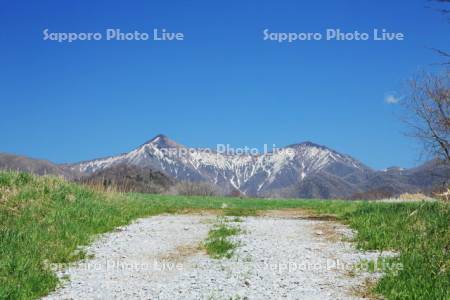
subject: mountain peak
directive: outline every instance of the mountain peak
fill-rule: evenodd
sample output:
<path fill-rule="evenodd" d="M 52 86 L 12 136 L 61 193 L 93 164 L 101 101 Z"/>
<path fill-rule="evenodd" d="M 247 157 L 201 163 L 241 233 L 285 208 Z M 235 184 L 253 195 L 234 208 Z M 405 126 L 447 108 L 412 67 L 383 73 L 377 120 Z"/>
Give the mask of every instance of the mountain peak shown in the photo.
<path fill-rule="evenodd" d="M 149 144 L 157 146 L 160 148 L 171 148 L 181 146 L 175 142 L 165 135 L 163 134 L 159 134 L 154 137 L 154 138 L 150 140 L 143 144 L 145 145 Z"/>
<path fill-rule="evenodd" d="M 328 147 L 321 145 L 315 143 L 310 141 L 304 141 L 304 142 L 293 144 L 286 146 L 286 148 L 295 148 L 304 146 L 305 147 L 312 147 L 321 149 L 326 150 L 331 150 Z"/>
<path fill-rule="evenodd" d="M 166 135 L 162 134 L 160 134 L 156 135 L 152 140 L 151 138 L 150 142 L 156 142 L 160 140 L 169 140 L 169 139 Z"/>

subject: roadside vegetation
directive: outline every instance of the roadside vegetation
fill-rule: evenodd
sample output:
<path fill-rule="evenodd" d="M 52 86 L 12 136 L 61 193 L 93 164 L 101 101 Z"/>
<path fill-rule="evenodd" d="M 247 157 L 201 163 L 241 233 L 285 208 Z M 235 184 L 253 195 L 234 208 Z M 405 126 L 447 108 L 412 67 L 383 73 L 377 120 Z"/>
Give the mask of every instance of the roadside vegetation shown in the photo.
<path fill-rule="evenodd" d="M 128 223 L 139 216 L 156 214 L 173 211 L 169 206 L 155 205 L 146 205 L 145 201 L 112 193 L 97 192 L 76 184 L 70 183 L 55 177 L 38 177 L 25 173 L 0 172 L 0 299 L 30 299 L 45 295 L 56 287 L 58 280 L 49 267 L 49 263 L 68 263 L 84 258 L 85 254 L 79 247 L 90 243 L 94 235 L 112 230 L 116 227 Z"/>
<path fill-rule="evenodd" d="M 372 290 L 388 299 L 450 299 L 450 263 L 450 207 L 448 203 L 434 202 L 390 203 L 351 201 L 246 199 L 225 197 L 208 197 L 130 194 L 97 191 L 53 177 L 38 177 L 24 173 L 0 172 L 0 299 L 34 299 L 47 294 L 57 286 L 59 280 L 48 265 L 55 263 L 68 263 L 84 258 L 85 254 L 81 247 L 90 243 L 95 235 L 109 231 L 118 226 L 128 224 L 135 218 L 164 213 L 180 213 L 206 209 L 232 216 L 236 219 L 250 215 L 256 215 L 261 210 L 298 208 L 309 214 L 333 216 L 358 231 L 354 241 L 359 248 L 367 250 L 393 250 L 401 253 L 391 261 L 402 263 L 403 269 L 395 273 L 387 273 Z M 209 234 L 209 251 L 218 255 L 231 252 L 234 247 L 226 244 L 227 238 L 240 230 L 219 222 Z"/>
<path fill-rule="evenodd" d="M 230 237 L 239 234 L 241 231 L 239 227 L 235 226 L 231 226 L 227 219 L 219 218 L 217 224 L 209 231 L 208 236 L 204 244 L 205 249 L 209 256 L 216 259 L 225 258 L 231 258 L 234 252 L 234 249 L 239 245 L 230 239 Z"/>
<path fill-rule="evenodd" d="M 374 292 L 384 295 L 388 299 L 450 299 L 450 208 L 449 204 L 418 202 L 420 203 L 376 204 L 361 205 L 354 211 L 346 214 L 342 217 L 351 227 L 357 230 L 356 244 L 359 248 L 367 250 L 394 250 L 400 253 L 399 257 L 388 259 L 393 263 L 401 263 L 404 269 L 397 272 L 387 272 L 374 288 Z"/>

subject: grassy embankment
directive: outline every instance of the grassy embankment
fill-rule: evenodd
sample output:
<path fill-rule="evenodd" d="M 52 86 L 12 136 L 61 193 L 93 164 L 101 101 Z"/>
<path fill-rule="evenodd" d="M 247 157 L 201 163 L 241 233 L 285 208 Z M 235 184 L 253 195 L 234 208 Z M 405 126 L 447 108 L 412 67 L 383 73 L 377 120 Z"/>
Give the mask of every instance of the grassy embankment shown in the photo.
<path fill-rule="evenodd" d="M 241 215 L 252 214 L 257 210 L 292 208 L 305 208 L 320 214 L 332 214 L 358 231 L 355 242 L 361 249 L 397 250 L 402 254 L 394 261 L 403 263 L 404 269 L 397 274 L 386 274 L 374 288 L 375 292 L 382 294 L 389 299 L 448 299 L 450 295 L 449 287 L 450 277 L 450 209 L 448 204 L 432 203 L 378 203 L 308 200 L 280 200 L 240 199 L 216 197 L 193 197 L 105 193 L 96 191 L 55 178 L 41 177 L 9 172 L 0 172 L 0 299 L 32 299 L 46 294 L 57 286 L 58 280 L 48 267 L 48 263 L 67 263 L 83 258 L 85 254 L 79 247 L 90 243 L 95 235 L 128 223 L 135 218 L 163 213 L 174 213 L 200 209 L 220 209 L 225 206 L 227 215 Z M 218 237 L 223 233 L 218 226 Z"/>

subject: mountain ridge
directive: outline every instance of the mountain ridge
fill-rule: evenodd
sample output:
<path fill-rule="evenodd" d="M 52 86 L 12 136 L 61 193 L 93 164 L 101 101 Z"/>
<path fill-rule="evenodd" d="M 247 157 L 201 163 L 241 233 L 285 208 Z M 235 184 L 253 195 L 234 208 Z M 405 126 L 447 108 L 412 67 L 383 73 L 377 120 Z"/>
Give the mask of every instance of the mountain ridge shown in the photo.
<path fill-rule="evenodd" d="M 411 169 L 389 168 L 383 171 L 375 170 L 349 155 L 340 153 L 328 147 L 308 141 L 289 145 L 265 153 L 251 154 L 247 153 L 241 154 L 222 153 L 212 149 L 187 147 L 172 140 L 164 134 L 158 135 L 130 151 L 118 155 L 67 164 L 54 164 L 48 161 L 42 162 L 30 159 L 0 158 L 0 166 L 14 166 L 14 162 L 20 162 L 15 169 L 28 171 L 51 170 L 49 173 L 71 178 L 88 177 L 95 178 L 96 174 L 105 174 L 116 179 L 114 172 L 126 171 L 131 174 L 141 174 L 142 170 L 148 169 L 163 174 L 175 182 L 179 181 L 206 182 L 216 186 L 221 194 L 229 194 L 237 191 L 248 196 L 278 198 L 350 198 L 354 195 L 362 195 L 373 190 L 383 190 L 398 194 L 404 192 L 415 192 L 423 190 L 429 190 L 444 179 L 450 178 L 450 168 L 446 166 L 439 166 L 435 160 Z"/>
<path fill-rule="evenodd" d="M 160 134 L 131 151 L 120 155 L 102 159 L 97 159 L 81 163 L 72 164 L 71 168 L 87 174 L 121 163 L 151 168 L 179 181 L 206 181 L 219 187 L 224 194 L 234 190 L 250 196 L 271 197 L 337 197 L 347 198 L 354 194 L 363 192 L 371 186 L 370 179 L 381 181 L 377 186 L 385 184 L 389 186 L 396 185 L 393 181 L 386 180 L 387 176 L 381 175 L 380 171 L 374 170 L 349 155 L 340 153 L 328 147 L 307 141 L 282 147 L 273 152 L 255 154 L 235 154 L 219 153 L 209 148 L 191 148 L 177 143 L 164 135 Z M 399 192 L 409 189 L 416 191 L 408 183 L 403 186 L 393 189 Z"/>

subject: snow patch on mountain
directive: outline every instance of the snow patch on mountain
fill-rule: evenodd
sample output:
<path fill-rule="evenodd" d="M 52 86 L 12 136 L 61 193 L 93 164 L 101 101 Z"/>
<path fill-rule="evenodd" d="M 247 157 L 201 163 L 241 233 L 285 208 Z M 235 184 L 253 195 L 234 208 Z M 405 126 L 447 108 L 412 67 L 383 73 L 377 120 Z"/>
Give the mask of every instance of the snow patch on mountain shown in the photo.
<path fill-rule="evenodd" d="M 158 136 L 128 153 L 116 156 L 73 164 L 70 168 L 80 172 L 89 174 L 120 164 L 127 164 L 150 168 L 161 171 L 178 180 L 208 181 L 214 184 L 220 185 L 225 189 L 236 189 L 242 192 L 252 191 L 259 192 L 274 186 L 283 186 L 283 180 L 287 177 L 294 177 L 298 181 L 302 181 L 309 176 L 325 169 L 335 164 L 340 164 L 353 169 L 361 170 L 368 169 L 364 165 L 348 156 L 336 152 L 328 148 L 308 142 L 288 146 L 272 152 L 255 155 L 248 154 L 236 155 L 215 152 L 207 149 L 188 148 L 173 141 L 162 135 Z"/>

